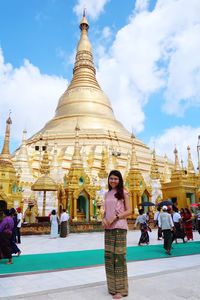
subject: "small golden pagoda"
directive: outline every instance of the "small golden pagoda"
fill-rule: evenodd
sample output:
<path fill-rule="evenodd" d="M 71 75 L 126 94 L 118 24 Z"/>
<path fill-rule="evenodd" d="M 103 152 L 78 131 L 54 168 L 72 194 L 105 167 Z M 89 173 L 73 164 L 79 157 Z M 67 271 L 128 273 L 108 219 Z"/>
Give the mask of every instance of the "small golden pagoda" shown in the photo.
<path fill-rule="evenodd" d="M 102 149 L 102 154 L 101 165 L 98 175 L 98 177 L 102 179 L 107 178 L 108 174 L 106 170 L 106 157 L 104 149 Z"/>
<path fill-rule="evenodd" d="M 132 150 L 131 157 L 130 168 L 125 181 L 125 185 L 128 191 L 129 191 L 131 208 L 133 212 L 133 217 L 136 217 L 138 213 L 138 209 L 141 203 L 145 201 L 149 201 L 151 198 L 151 188 L 147 186 L 145 182 L 141 171 L 138 164 L 137 159 L 134 142 L 135 142 L 135 138 L 133 134 L 131 135 L 132 143 Z"/>
<path fill-rule="evenodd" d="M 188 163 L 187 168 L 185 168 L 181 167 L 179 161 L 178 152 L 176 148 L 175 148 L 174 152 L 175 158 L 174 169 L 172 170 L 171 181 L 169 182 L 162 182 L 162 187 L 163 197 L 164 199 L 171 198 L 173 202 L 177 204 L 179 208 L 183 208 L 187 207 L 190 208 L 190 204 L 197 202 L 198 202 L 198 188 L 200 184 L 200 180 L 199 176 L 195 173 L 193 164 L 190 151 L 190 147 L 188 146 L 187 151 L 188 149 Z"/>
<path fill-rule="evenodd" d="M 46 146 L 43 156 L 43 160 L 42 158 L 40 173 L 43 175 L 37 179 L 35 183 L 31 186 L 31 189 L 34 191 L 44 191 L 43 203 L 42 212 L 42 216 L 45 216 L 46 204 L 46 192 L 49 191 L 57 191 L 58 189 L 58 187 L 54 180 L 49 176 L 50 170 L 48 154 L 47 149 L 47 143 Z"/>
<path fill-rule="evenodd" d="M 159 171 L 157 162 L 155 149 L 154 148 L 152 155 L 152 160 L 150 174 L 150 183 L 152 190 L 152 194 L 151 201 L 155 204 L 161 202 L 162 198 L 161 181 L 160 182 L 161 176 L 161 175 Z"/>
<path fill-rule="evenodd" d="M 10 129 L 12 122 L 10 115 L 6 122 L 6 128 L 3 148 L 1 153 L 0 156 L 0 209 L 4 209 L 8 208 L 9 209 L 13 207 L 22 207 L 22 196 L 21 189 L 19 183 L 19 176 L 17 176 L 16 171 L 11 160 L 10 149 L 9 151 L 10 133 Z"/>
<path fill-rule="evenodd" d="M 152 180 L 156 180 L 160 178 L 160 173 L 158 169 L 158 167 L 156 159 L 155 149 L 154 148 L 152 155 L 152 160 L 150 172 L 150 177 Z"/>
<path fill-rule="evenodd" d="M 74 221 L 90 221 L 94 220 L 95 214 L 94 208 L 96 200 L 96 193 L 97 187 L 90 183 L 90 179 L 83 168 L 83 164 L 80 152 L 79 137 L 79 133 L 80 129 L 77 123 L 75 130 L 76 131 L 74 151 L 72 159 L 72 163 L 68 174 L 66 178 L 66 190 L 65 188 L 66 197 L 71 218 Z"/>

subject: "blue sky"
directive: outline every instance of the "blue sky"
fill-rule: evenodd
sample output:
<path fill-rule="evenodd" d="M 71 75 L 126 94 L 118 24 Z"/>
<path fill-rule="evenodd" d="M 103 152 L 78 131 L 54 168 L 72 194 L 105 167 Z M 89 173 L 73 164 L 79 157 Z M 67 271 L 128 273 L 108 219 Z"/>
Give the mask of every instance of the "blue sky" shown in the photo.
<path fill-rule="evenodd" d="M 86 6 L 86 13 L 90 26 L 89 37 L 93 47 L 94 60 L 97 70 L 97 76 L 99 83 L 110 99 L 116 116 L 129 130 L 133 129 L 136 136 L 151 147 L 155 144 L 156 153 L 172 157 L 175 144 L 186 165 L 187 145 L 190 145 L 194 162 L 197 159 L 196 150 L 197 138 L 200 133 L 199 117 L 200 95 L 200 0 L 194 0 L 139 0 L 135 1 L 99 0 L 0 0 L 0 147 L 2 144 L 6 118 L 10 108 L 12 112 L 12 151 L 20 143 L 23 129 L 26 128 L 29 136 L 40 129 L 53 116 L 59 98 L 66 88 L 72 76 L 72 71 L 76 46 L 80 35 L 78 26 L 83 9 Z"/>

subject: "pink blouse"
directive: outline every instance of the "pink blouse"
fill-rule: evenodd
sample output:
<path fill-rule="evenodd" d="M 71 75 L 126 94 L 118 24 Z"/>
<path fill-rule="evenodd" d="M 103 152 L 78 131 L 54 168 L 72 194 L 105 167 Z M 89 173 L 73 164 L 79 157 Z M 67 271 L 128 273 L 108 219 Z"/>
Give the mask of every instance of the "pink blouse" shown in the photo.
<path fill-rule="evenodd" d="M 110 219 L 116 216 L 116 214 L 120 214 L 124 212 L 125 210 L 125 202 L 122 198 L 122 200 L 119 200 L 114 196 L 116 192 L 116 190 L 111 190 L 107 192 L 106 192 L 104 196 L 104 203 L 105 215 L 105 219 L 109 220 Z M 123 229 L 128 229 L 127 220 L 125 219 L 120 219 L 115 221 L 108 227 L 105 229 L 116 229 L 114 228 Z M 124 194 L 126 195 L 129 193 L 126 191 L 124 191 Z"/>

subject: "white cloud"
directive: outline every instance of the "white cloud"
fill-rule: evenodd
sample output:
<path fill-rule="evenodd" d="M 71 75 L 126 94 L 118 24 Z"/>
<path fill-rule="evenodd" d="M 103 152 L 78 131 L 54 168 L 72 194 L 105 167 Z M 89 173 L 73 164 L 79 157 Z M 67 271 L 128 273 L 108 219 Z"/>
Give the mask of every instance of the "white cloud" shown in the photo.
<path fill-rule="evenodd" d="M 148 10 L 149 1 L 136 1 L 136 9 L 129 18 L 129 23 L 119 30 L 111 47 L 106 51 L 101 51 L 102 55 L 99 60 L 98 71 L 98 77 L 101 84 L 110 98 L 116 113 L 117 118 L 121 120 L 129 129 L 133 126 L 135 131 L 138 132 L 144 128 L 144 119 L 143 107 L 154 93 L 159 92 L 163 92 L 163 97 L 162 101 L 163 109 L 166 113 L 178 115 L 183 114 L 186 109 L 192 105 L 199 106 L 200 98 L 200 29 L 200 0 L 158 0 L 152 12 Z M 122 110 L 125 104 L 127 109 Z M 123 107 L 120 111 L 118 107 Z"/>
<path fill-rule="evenodd" d="M 170 128 L 165 130 L 162 134 L 158 136 L 152 137 L 148 143 L 149 147 L 153 149 L 155 144 L 155 146 L 156 154 L 160 155 L 164 155 L 164 152 L 173 162 L 174 160 L 174 154 L 173 152 L 175 148 L 175 145 L 177 149 L 179 157 L 179 161 L 183 160 L 183 164 L 187 167 L 187 147 L 190 146 L 193 163 L 195 168 L 197 167 L 197 147 L 198 137 L 200 134 L 200 127 L 194 128 L 190 126 L 175 126 L 177 127 Z"/>
<path fill-rule="evenodd" d="M 83 10 L 86 9 L 86 15 L 91 17 L 93 19 L 97 19 L 99 16 L 104 10 L 105 5 L 111 0 L 78 0 L 78 1 L 74 8 L 74 11 L 79 18 L 83 13 Z"/>
<path fill-rule="evenodd" d="M 136 0 L 135 6 L 135 10 L 138 12 L 145 10 L 146 10 L 148 9 L 150 0 Z"/>
<path fill-rule="evenodd" d="M 4 135 L 5 122 L 8 115 L 9 109 L 11 109 L 12 113 L 11 117 L 13 122 L 12 129 L 12 137 L 16 140 L 21 140 L 22 132 L 24 128 L 26 128 L 29 136 L 44 126 L 44 123 L 54 116 L 54 112 L 59 98 L 66 88 L 67 87 L 67 83 L 65 79 L 60 77 L 47 75 L 40 72 L 39 68 L 31 64 L 28 60 L 24 60 L 23 65 L 18 68 L 15 68 L 10 64 L 5 63 L 3 54 L 0 48 L 0 99 L 1 107 L 3 107 L 3 114 L 1 114 L 0 136 Z"/>
<path fill-rule="evenodd" d="M 107 39 L 108 38 L 110 37 L 112 33 L 111 34 L 111 30 L 110 27 L 107 26 L 103 28 L 102 32 L 103 38 Z"/>

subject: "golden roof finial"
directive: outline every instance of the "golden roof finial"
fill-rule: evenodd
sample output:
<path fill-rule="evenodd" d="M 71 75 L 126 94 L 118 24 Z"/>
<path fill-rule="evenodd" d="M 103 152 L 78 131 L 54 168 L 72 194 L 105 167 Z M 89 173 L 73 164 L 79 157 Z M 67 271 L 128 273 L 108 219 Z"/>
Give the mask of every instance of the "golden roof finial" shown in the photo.
<path fill-rule="evenodd" d="M 158 166 L 156 160 L 155 147 L 153 150 L 152 156 L 152 160 L 150 174 L 151 179 L 159 179 L 160 177 L 158 169 Z"/>
<path fill-rule="evenodd" d="M 26 136 L 27 132 L 25 128 L 23 131 L 22 138 L 22 144 L 26 144 Z"/>
<path fill-rule="evenodd" d="M 134 143 L 135 141 L 135 137 L 133 133 L 131 134 L 132 146 L 131 158 L 130 165 L 130 170 L 134 170 L 139 168 L 137 160 L 135 147 Z"/>
<path fill-rule="evenodd" d="M 178 151 L 176 147 L 176 145 L 174 150 L 175 158 L 174 171 L 180 171 L 181 169 L 178 156 Z"/>
<path fill-rule="evenodd" d="M 72 162 L 71 167 L 76 168 L 82 168 L 83 166 L 83 165 L 80 152 L 79 139 L 79 134 L 80 128 L 78 124 L 78 119 L 77 122 L 75 129 L 76 132 L 75 137 L 75 141 L 74 152 L 72 158 Z"/>
<path fill-rule="evenodd" d="M 188 173 L 193 173 L 194 175 L 195 171 L 191 156 L 190 147 L 189 146 L 187 147 L 188 153 L 188 164 L 187 169 Z"/>
<path fill-rule="evenodd" d="M 106 171 L 105 154 L 104 148 L 102 148 L 102 152 L 101 155 L 102 153 L 101 164 L 100 170 L 98 174 L 99 178 L 103 179 L 108 177 L 106 176 L 108 175 Z"/>
<path fill-rule="evenodd" d="M 47 145 L 48 145 L 46 141 L 45 144 L 45 149 L 42 160 L 40 169 L 40 173 L 43 174 L 48 175 L 50 172 L 49 158 L 48 156 Z"/>
<path fill-rule="evenodd" d="M 3 148 L 1 153 L 1 157 L 4 158 L 10 158 L 9 141 L 10 143 L 10 129 L 12 122 L 11 118 L 10 117 L 11 111 L 9 111 L 9 116 L 7 120 L 6 121 L 6 128 L 4 142 Z"/>
<path fill-rule="evenodd" d="M 80 23 L 80 27 L 81 31 L 85 29 L 86 30 L 88 30 L 89 26 L 86 16 L 86 8 L 84 8 L 83 12 L 83 16 Z"/>

